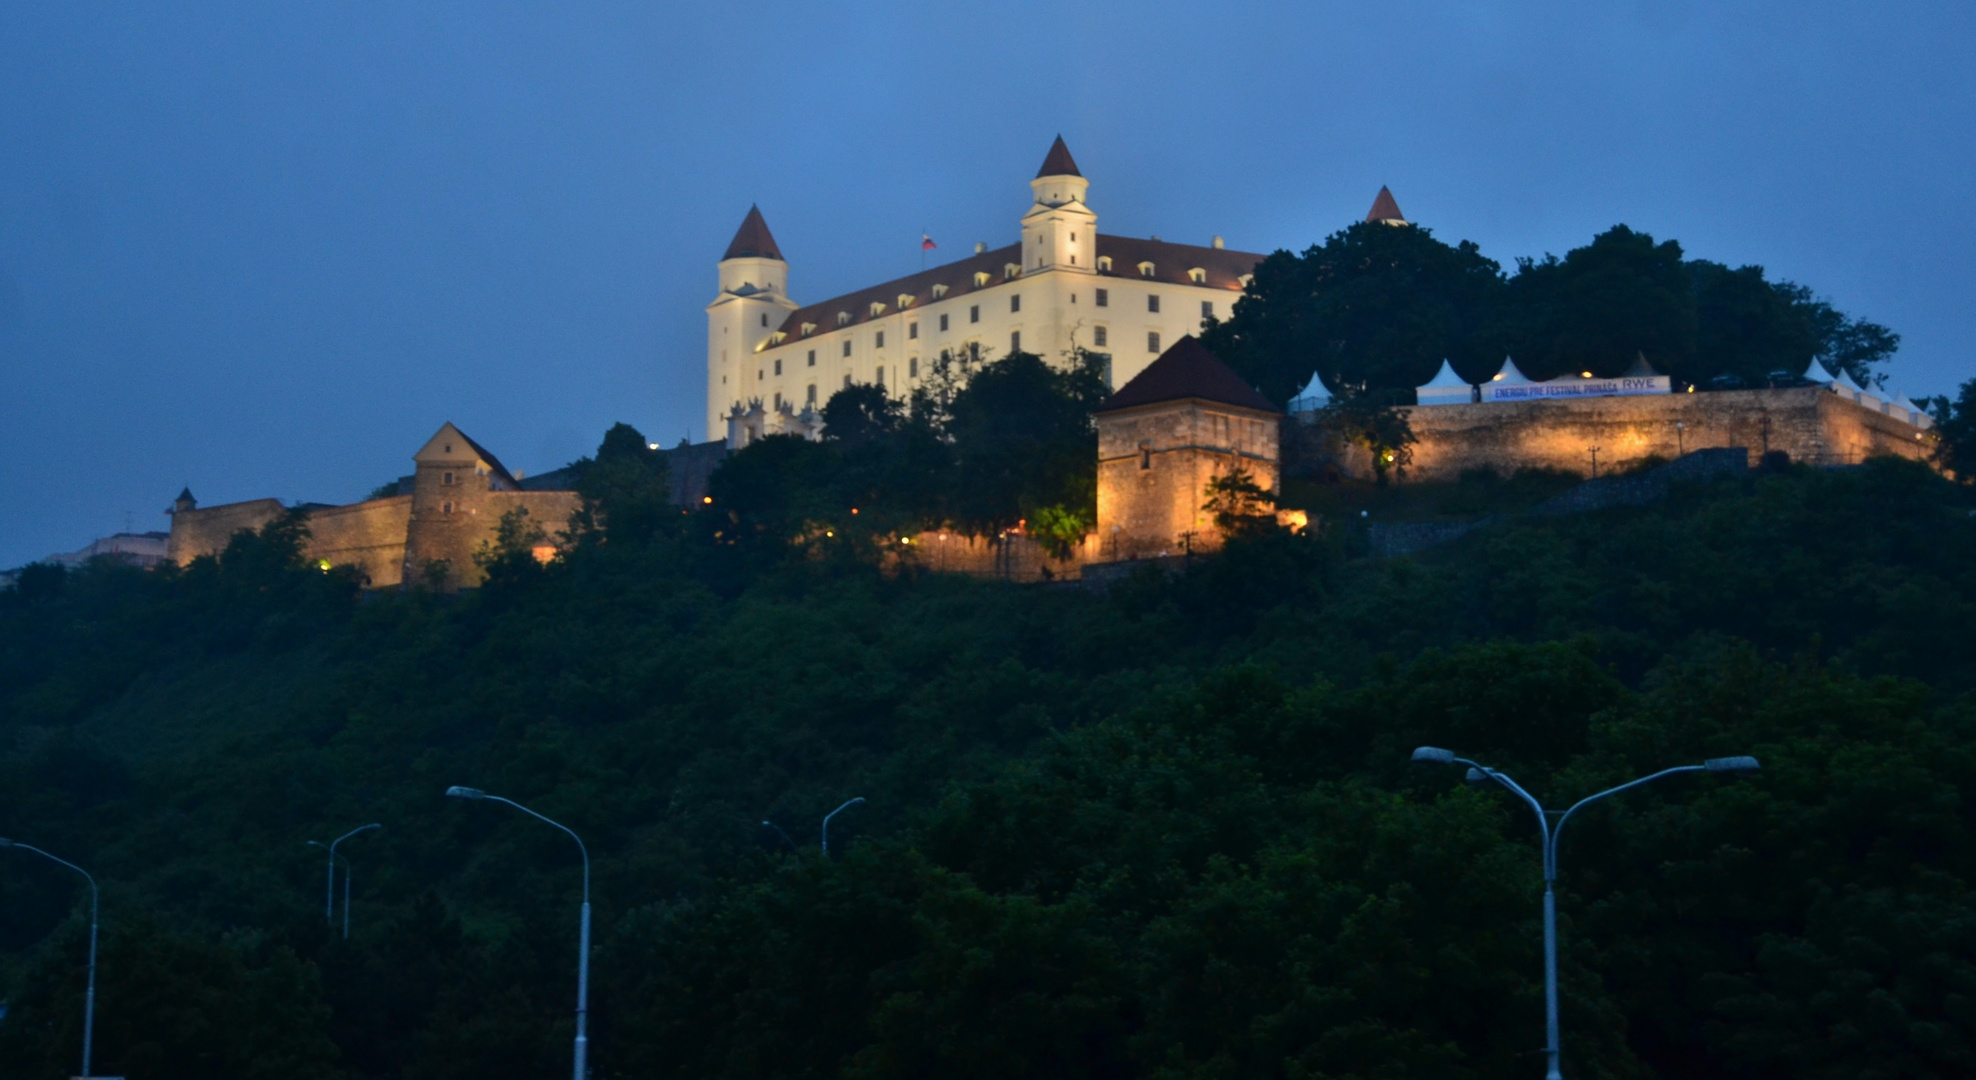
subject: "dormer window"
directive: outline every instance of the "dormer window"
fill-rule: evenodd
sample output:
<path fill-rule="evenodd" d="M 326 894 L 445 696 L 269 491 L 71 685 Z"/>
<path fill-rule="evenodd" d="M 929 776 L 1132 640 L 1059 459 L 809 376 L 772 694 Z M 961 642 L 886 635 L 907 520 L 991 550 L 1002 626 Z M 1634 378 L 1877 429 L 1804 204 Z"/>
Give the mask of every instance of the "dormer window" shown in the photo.
<path fill-rule="evenodd" d="M 1020 275 L 1022 269 L 1020 265 L 1015 263 L 1006 263 L 1004 269 L 1005 280 L 1013 279 Z"/>
<path fill-rule="evenodd" d="M 787 336 L 785 331 L 775 331 L 772 336 L 772 341 L 778 345 L 784 342 Z"/>
<path fill-rule="evenodd" d="M 912 294 L 906 293 L 898 294 L 897 301 L 897 306 L 902 310 L 910 307 L 916 298 Z"/>
<path fill-rule="evenodd" d="M 1189 268 L 1188 273 L 1190 281 L 1197 285 L 1206 283 L 1207 274 L 1205 270 L 1201 268 Z"/>
<path fill-rule="evenodd" d="M 949 291 L 949 287 L 943 284 L 934 284 L 931 290 L 932 295 L 936 300 L 945 297 Z"/>
<path fill-rule="evenodd" d="M 871 317 L 876 317 L 880 315 L 884 312 L 886 305 L 882 302 L 875 301 L 870 303 L 869 308 L 869 313 Z"/>
<path fill-rule="evenodd" d="M 1245 289 L 1249 287 L 1253 284 L 1254 278 L 1254 274 L 1245 274 L 1238 276 L 1237 280 L 1241 287 Z"/>
<path fill-rule="evenodd" d="M 1110 273 L 1113 268 L 1113 261 L 1111 257 L 1107 256 L 1101 256 L 1098 260 L 1098 267 L 1101 272 Z"/>
<path fill-rule="evenodd" d="M 974 283 L 976 287 L 984 287 L 988 285 L 991 279 L 990 275 L 984 271 L 977 271 L 974 275 Z"/>
<path fill-rule="evenodd" d="M 849 324 L 851 317 L 849 313 L 840 311 L 836 317 L 836 322 L 839 327 L 845 326 Z"/>
<path fill-rule="evenodd" d="M 805 322 L 800 325 L 800 330 L 801 336 L 807 337 L 813 334 L 818 328 L 817 324 Z"/>
<path fill-rule="evenodd" d="M 1151 262 L 1141 262 L 1137 264 L 1137 268 L 1142 277 L 1149 278 L 1154 277 L 1155 265 Z"/>

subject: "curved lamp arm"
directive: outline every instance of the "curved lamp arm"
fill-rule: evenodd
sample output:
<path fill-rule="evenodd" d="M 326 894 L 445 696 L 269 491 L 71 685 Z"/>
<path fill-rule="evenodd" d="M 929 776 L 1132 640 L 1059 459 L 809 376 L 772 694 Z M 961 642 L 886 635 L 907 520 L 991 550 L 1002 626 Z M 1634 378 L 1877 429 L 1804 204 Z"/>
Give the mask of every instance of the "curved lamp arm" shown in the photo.
<path fill-rule="evenodd" d="M 513 800 L 488 794 L 480 790 L 456 785 L 447 790 L 446 795 L 463 798 L 494 801 L 506 804 L 562 831 L 577 843 L 583 861 L 583 902 L 588 905 L 590 892 L 590 863 L 586 846 L 579 835 L 567 827 Z"/>

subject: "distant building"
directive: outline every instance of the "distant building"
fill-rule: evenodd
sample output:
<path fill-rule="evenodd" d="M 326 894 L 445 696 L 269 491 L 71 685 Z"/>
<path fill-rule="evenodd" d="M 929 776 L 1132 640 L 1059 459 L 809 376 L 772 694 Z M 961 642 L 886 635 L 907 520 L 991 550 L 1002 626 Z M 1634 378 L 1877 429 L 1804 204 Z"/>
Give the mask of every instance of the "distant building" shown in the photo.
<path fill-rule="evenodd" d="M 766 434 L 787 433 L 819 438 L 822 424 L 816 413 L 835 391 L 855 383 L 881 385 L 902 398 L 925 376 L 929 362 L 943 353 L 992 360 L 1020 350 L 1060 363 L 1076 347 L 1107 356 L 1114 387 L 1127 382 L 1208 316 L 1226 320 L 1262 255 L 1225 249 L 1219 236 L 1204 246 L 1102 234 L 1086 197 L 1089 186 L 1061 138 L 1056 139 L 1031 185 L 1032 204 L 1019 223 L 1021 240 L 927 270 L 806 306 L 788 295 L 788 264 L 758 208 L 751 208 L 719 263 L 719 294 L 707 308 L 707 431 L 728 433 L 731 449 Z"/>
<path fill-rule="evenodd" d="M 94 559 L 105 559 L 147 569 L 161 564 L 168 559 L 168 533 L 153 531 L 141 533 L 120 532 L 94 541 L 77 551 L 49 556 L 41 561 L 78 568 Z"/>
<path fill-rule="evenodd" d="M 304 506 L 309 533 L 304 557 L 326 568 L 352 565 L 371 588 L 426 582 L 445 589 L 476 585 L 483 578 L 473 558 L 483 545 L 492 543 L 503 516 L 520 508 L 546 534 L 537 558 L 552 557 L 579 502 L 575 492 L 522 483 L 495 456 L 448 422 L 413 455 L 414 473 L 400 480 L 392 494 L 342 506 Z M 236 533 L 260 529 L 289 511 L 280 500 L 271 498 L 200 508 L 187 489 L 174 505 L 168 557 L 179 565 L 223 551 Z"/>

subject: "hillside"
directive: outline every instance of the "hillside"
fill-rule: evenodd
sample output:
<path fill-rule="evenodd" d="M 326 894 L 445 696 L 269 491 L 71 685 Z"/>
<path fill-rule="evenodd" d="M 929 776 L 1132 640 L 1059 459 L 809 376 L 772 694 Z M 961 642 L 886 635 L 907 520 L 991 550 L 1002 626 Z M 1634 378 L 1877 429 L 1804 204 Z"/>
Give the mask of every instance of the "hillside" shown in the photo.
<path fill-rule="evenodd" d="M 1572 1076 L 1949 1076 L 1976 1068 L 1976 844 L 1972 843 L 1976 525 L 1968 492 L 1912 465 L 1793 470 L 1680 487 L 1663 504 L 1567 517 L 1516 514 L 1550 489 L 1538 480 L 1318 492 L 1330 529 L 1242 541 L 1176 579 L 1138 578 L 1107 593 L 877 571 L 855 535 L 789 552 L 772 534 L 739 543 L 712 510 L 584 544 L 545 569 L 511 559 L 478 592 L 361 594 L 343 577 L 297 566 L 280 527 L 183 572 L 34 574 L 0 604 L 0 833 L 84 864 L 104 885 L 97 1072 L 138 1077 L 536 1077 L 567 1070 L 579 864 L 568 838 L 505 807 L 443 798 L 448 784 L 480 786 L 562 820 L 590 846 L 597 917 L 592 1061 L 609 1077 L 1530 1076 L 1542 1038 L 1537 856 L 1526 812 L 1406 755 L 1432 743 L 1502 766 L 1554 805 L 1670 764 L 1739 752 L 1763 758 L 1757 776 L 1668 780 L 1573 820 L 1561 879 L 1567 1072 Z M 84 899 L 71 872 L 10 850 L 0 882 L 0 1071 L 25 1078 L 70 1076 L 79 1042 Z M 1353 514 L 1501 517 L 1493 525 L 1406 559 L 1367 558 Z M 351 940 L 325 934 L 321 842 L 373 820 L 384 829 L 345 844 L 355 869 Z M 815 851 L 820 817 L 853 795 L 867 799 L 833 821 L 830 859 Z"/>

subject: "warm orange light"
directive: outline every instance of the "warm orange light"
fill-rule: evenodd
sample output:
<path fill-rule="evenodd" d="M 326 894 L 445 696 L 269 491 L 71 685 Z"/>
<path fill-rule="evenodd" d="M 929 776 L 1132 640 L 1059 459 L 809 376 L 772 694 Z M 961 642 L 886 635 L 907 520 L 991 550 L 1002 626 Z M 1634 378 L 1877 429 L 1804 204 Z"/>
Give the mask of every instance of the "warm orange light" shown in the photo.
<path fill-rule="evenodd" d="M 852 514 L 855 515 L 859 512 L 857 508 L 852 508 L 851 511 Z"/>
<path fill-rule="evenodd" d="M 1585 378 L 1589 378 L 1593 377 L 1591 371 L 1585 371 L 1581 373 L 1581 377 Z"/>
<path fill-rule="evenodd" d="M 557 548 L 552 545 L 537 545 L 531 548 L 531 556 L 540 564 L 547 565 L 557 556 Z"/>
<path fill-rule="evenodd" d="M 711 496 L 703 496 L 703 504 L 711 504 L 713 501 Z"/>

